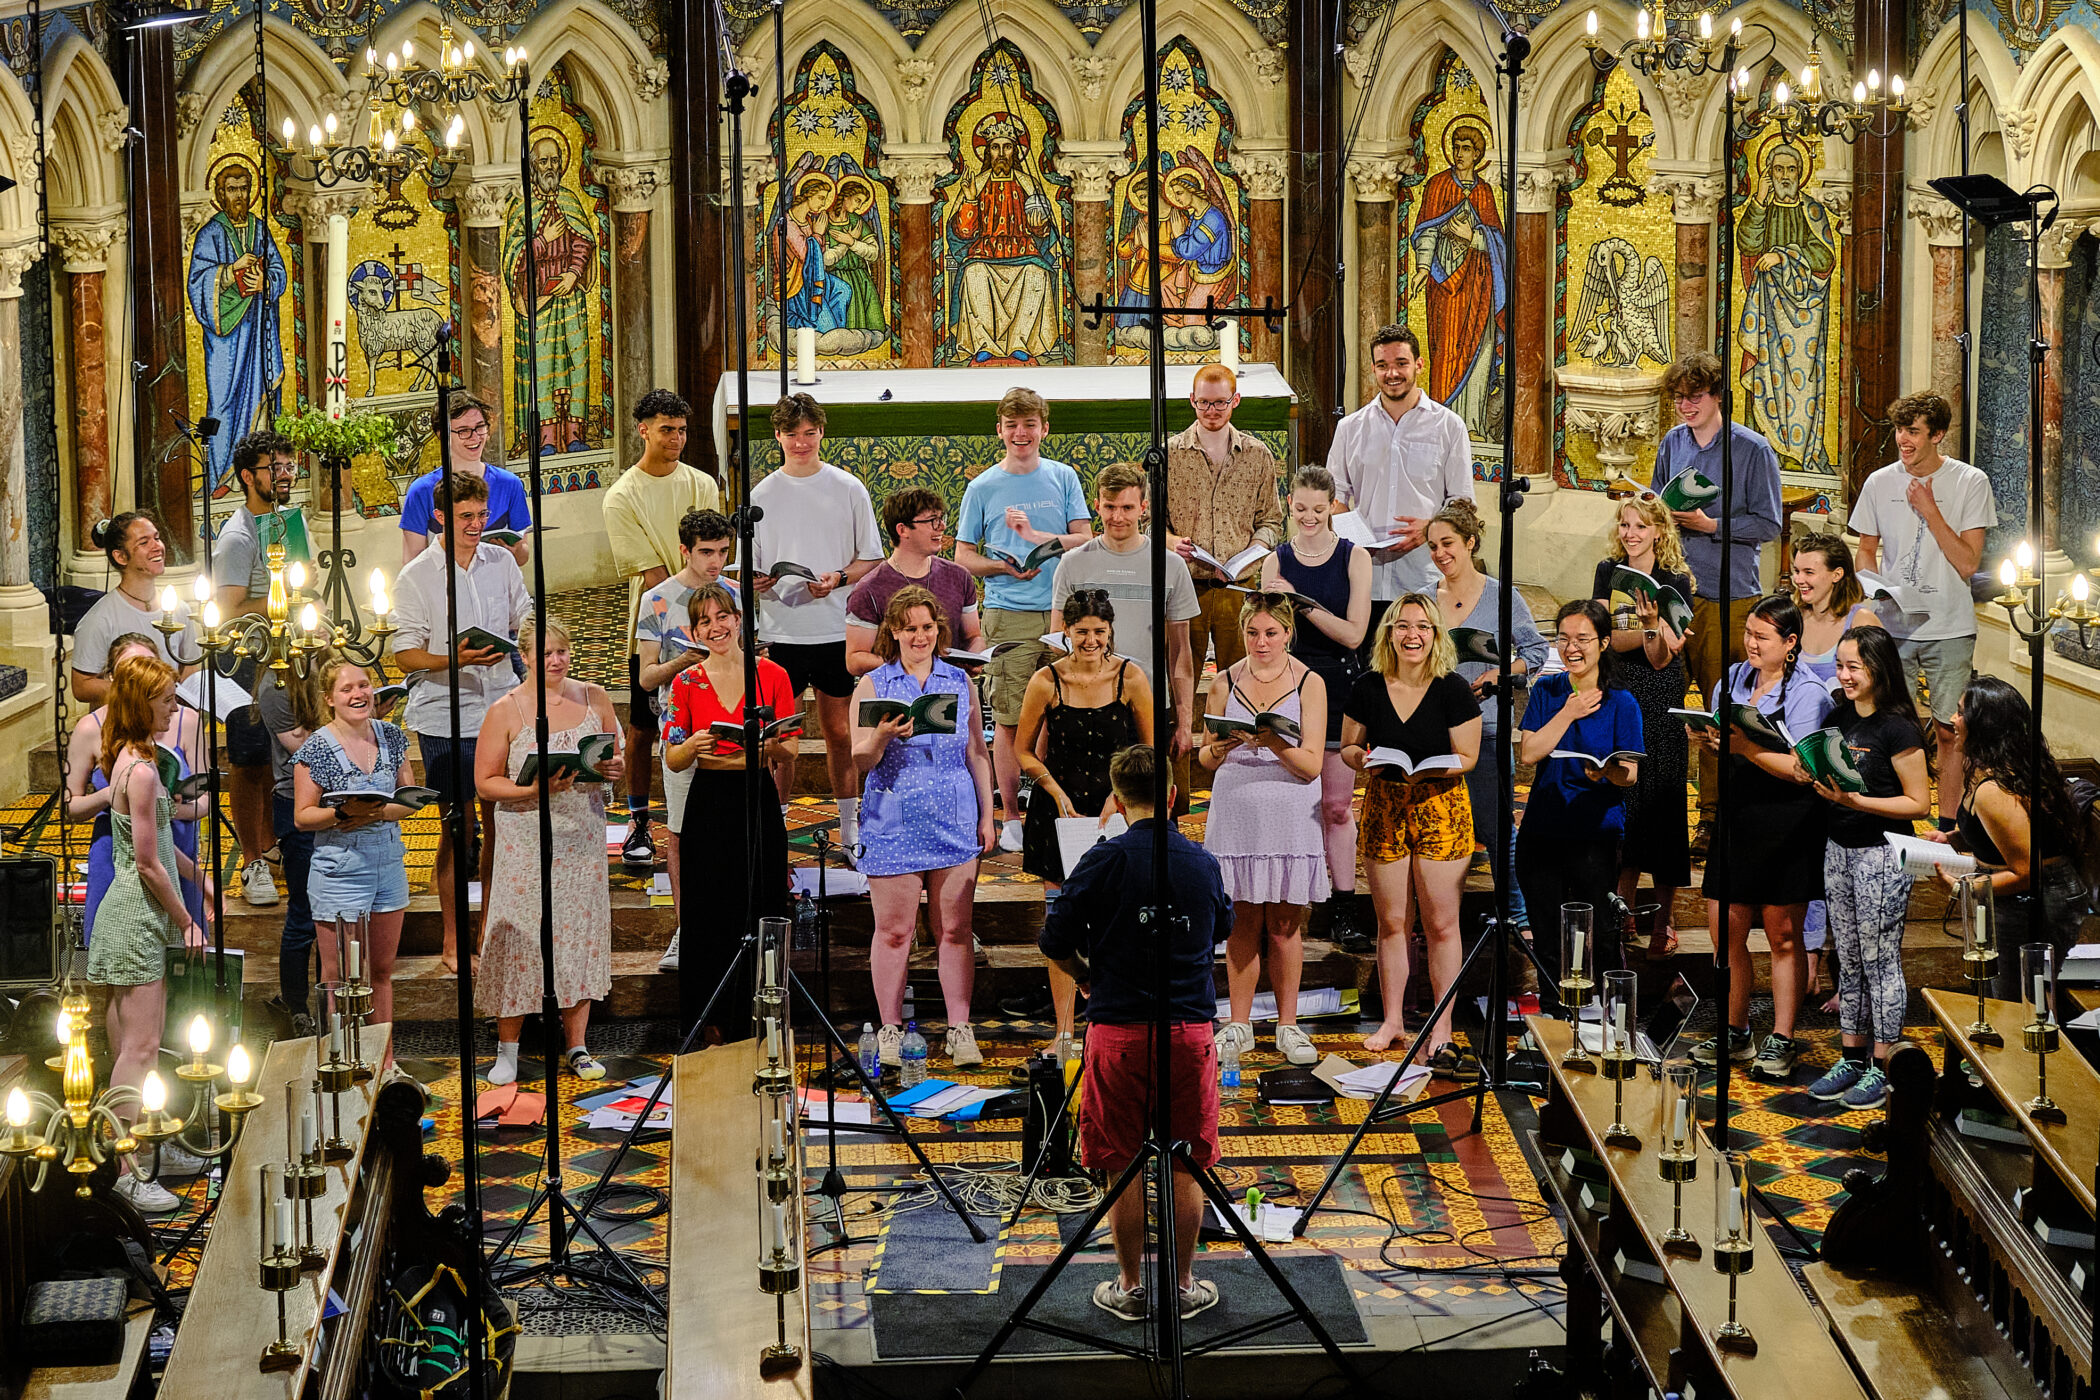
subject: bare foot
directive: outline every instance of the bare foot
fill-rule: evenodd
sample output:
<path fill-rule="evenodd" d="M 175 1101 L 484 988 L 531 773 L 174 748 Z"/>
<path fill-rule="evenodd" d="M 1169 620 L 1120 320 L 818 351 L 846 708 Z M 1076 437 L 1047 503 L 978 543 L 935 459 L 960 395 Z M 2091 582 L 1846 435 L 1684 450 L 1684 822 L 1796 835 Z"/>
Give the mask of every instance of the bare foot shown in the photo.
<path fill-rule="evenodd" d="M 456 976 L 458 969 L 457 955 L 455 950 L 448 949 L 441 951 L 440 958 L 441 965 L 446 972 Z"/>
<path fill-rule="evenodd" d="M 1396 1043 L 1404 1041 L 1404 1030 L 1400 1027 L 1381 1025 L 1377 1030 L 1363 1038 L 1362 1044 L 1365 1049 L 1374 1053 L 1382 1053 L 1395 1047 Z"/>
<path fill-rule="evenodd" d="M 1838 1015 L 1840 1008 L 1840 1003 L 1838 995 L 1832 995 L 1823 1006 L 1824 1014 Z"/>

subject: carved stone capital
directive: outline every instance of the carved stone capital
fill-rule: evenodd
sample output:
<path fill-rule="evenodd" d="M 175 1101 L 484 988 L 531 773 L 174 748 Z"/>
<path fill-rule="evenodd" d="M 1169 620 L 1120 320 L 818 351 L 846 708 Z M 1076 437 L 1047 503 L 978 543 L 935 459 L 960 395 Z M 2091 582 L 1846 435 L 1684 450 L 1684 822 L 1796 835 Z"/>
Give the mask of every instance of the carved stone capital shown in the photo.
<path fill-rule="evenodd" d="M 1108 201 L 1112 184 L 1123 172 L 1123 162 L 1119 159 L 1096 156 L 1060 156 L 1058 163 L 1059 171 L 1073 180 L 1073 199 L 1078 202 L 1104 203 Z"/>
<path fill-rule="evenodd" d="M 1391 202 L 1394 198 L 1401 168 L 1399 161 L 1389 158 L 1360 156 L 1349 159 L 1347 168 L 1349 176 L 1355 188 L 1357 203 Z"/>
<path fill-rule="evenodd" d="M 1090 52 L 1071 56 L 1069 60 L 1073 71 L 1078 79 L 1082 96 L 1089 102 L 1099 102 L 1104 98 L 1111 73 L 1111 63 L 1106 55 Z"/>
<path fill-rule="evenodd" d="M 885 158 L 881 171 L 895 182 L 900 204 L 929 204 L 933 201 L 933 185 L 947 172 L 948 162 L 937 159 L 920 157 Z"/>
<path fill-rule="evenodd" d="M 647 210 L 653 206 L 658 190 L 668 183 L 668 168 L 659 164 L 600 166 L 607 186 L 613 210 L 623 212 Z"/>
<path fill-rule="evenodd" d="M 1555 210 L 1559 192 L 1572 178 L 1572 169 L 1565 160 L 1528 161 L 1520 156 L 1517 178 L 1517 213 L 1546 213 Z"/>
<path fill-rule="evenodd" d="M 1284 52 L 1272 44 L 1248 50 L 1248 59 L 1258 82 L 1267 88 L 1274 88 L 1286 80 L 1286 65 Z"/>
<path fill-rule="evenodd" d="M 519 182 L 515 180 L 490 180 L 471 184 L 467 187 L 464 203 L 464 223 L 469 226 L 500 226 L 503 222 L 510 202 L 518 196 Z"/>
<path fill-rule="evenodd" d="M 1647 188 L 1652 192 L 1666 195 L 1671 199 L 1673 222 L 1681 224 L 1702 224 L 1711 222 L 1717 210 L 1722 184 L 1718 177 L 1683 174 L 1650 174 Z"/>
<path fill-rule="evenodd" d="M 177 96 L 177 138 L 185 140 L 193 133 L 204 116 L 209 99 L 204 93 L 184 92 Z"/>
<path fill-rule="evenodd" d="M 352 218 L 372 198 L 369 189 L 362 186 L 343 186 L 330 189 L 314 189 L 296 193 L 300 212 L 312 237 L 325 237 L 327 223 L 333 217 L 339 215 L 347 219 Z"/>
<path fill-rule="evenodd" d="M 125 230 L 122 218 L 99 221 L 53 221 L 49 228 L 49 241 L 63 255 L 63 269 L 71 273 L 106 270 L 109 250 Z"/>
<path fill-rule="evenodd" d="M 1272 154 L 1245 155 L 1236 161 L 1237 172 L 1250 199 L 1279 201 L 1284 198 L 1287 175 L 1287 168 L 1284 156 Z"/>
<path fill-rule="evenodd" d="M 196 235 L 215 213 L 215 207 L 207 195 L 193 200 L 185 201 L 182 206 L 182 233 L 185 244 L 193 242 Z"/>
<path fill-rule="evenodd" d="M 668 62 L 662 57 L 647 61 L 636 59 L 631 61 L 631 70 L 637 96 L 644 102 L 653 102 L 663 97 L 668 88 L 669 78 Z"/>
<path fill-rule="evenodd" d="M 1377 61 L 1376 44 L 1368 42 L 1344 46 L 1343 55 L 1344 63 L 1353 83 L 1360 89 L 1369 81 Z"/>
<path fill-rule="evenodd" d="M 104 111 L 97 114 L 94 122 L 97 138 L 104 150 L 117 154 L 123 150 L 127 142 L 130 117 L 128 108 Z"/>
<path fill-rule="evenodd" d="M 1930 126 L 1938 107 L 1938 95 L 1936 87 L 1928 85 L 1909 88 L 1906 95 L 1908 106 L 1908 124 L 1911 129 L 1922 130 Z"/>
<path fill-rule="evenodd" d="M 1849 237 L 1853 230 L 1854 193 L 1849 177 L 1841 180 L 1826 178 L 1812 190 L 1813 198 L 1823 206 L 1831 221 L 1833 231 L 1840 235 Z"/>
<path fill-rule="evenodd" d="M 2010 102 L 1999 108 L 1998 114 L 2001 130 L 2007 144 L 2017 158 L 2025 160 L 2032 154 L 2041 115 L 2039 109 Z"/>
<path fill-rule="evenodd" d="M 2038 267 L 2045 271 L 2067 269 L 2073 248 L 2088 230 L 2084 224 L 2076 221 L 2061 220 L 2040 234 Z"/>
<path fill-rule="evenodd" d="M 1963 221 L 1960 211 L 1949 201 L 1939 195 L 1912 191 L 1908 203 L 1909 215 L 1918 221 L 1930 246 L 1961 247 Z"/>
<path fill-rule="evenodd" d="M 745 158 L 742 163 L 745 208 L 754 218 L 760 206 L 762 188 L 777 179 L 779 174 L 776 163 L 769 157 Z"/>
<path fill-rule="evenodd" d="M 897 60 L 894 65 L 905 104 L 915 111 L 923 109 L 929 94 L 931 81 L 936 72 L 936 64 L 929 58 L 915 56 Z"/>
<path fill-rule="evenodd" d="M 1651 75 L 1673 116 L 1680 122 L 1690 121 L 1706 102 L 1719 81 L 1718 74 L 1703 74 L 1659 65 Z"/>
<path fill-rule="evenodd" d="M 33 238 L 29 241 L 0 247 L 0 299 L 18 298 L 23 294 L 22 275 L 39 261 L 37 246 Z"/>

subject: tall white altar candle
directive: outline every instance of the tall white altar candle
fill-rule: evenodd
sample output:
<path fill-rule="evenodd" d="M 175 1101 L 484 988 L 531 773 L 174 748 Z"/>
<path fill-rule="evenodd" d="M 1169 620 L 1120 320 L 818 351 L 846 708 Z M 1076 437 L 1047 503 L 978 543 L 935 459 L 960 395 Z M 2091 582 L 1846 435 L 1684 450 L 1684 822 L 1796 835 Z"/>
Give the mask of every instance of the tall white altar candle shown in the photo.
<path fill-rule="evenodd" d="M 327 230 L 328 275 L 324 319 L 328 331 L 323 367 L 326 412 L 331 419 L 343 417 L 347 398 L 347 297 L 349 232 L 347 216 L 337 213 L 329 216 Z"/>
<path fill-rule="evenodd" d="M 817 376 L 817 333 L 813 327 L 802 327 L 795 330 L 795 382 L 802 385 L 815 384 Z"/>
<path fill-rule="evenodd" d="M 1225 326 L 1220 332 L 1219 361 L 1223 366 L 1237 374 L 1240 363 L 1240 321 L 1236 318 L 1227 318 Z"/>

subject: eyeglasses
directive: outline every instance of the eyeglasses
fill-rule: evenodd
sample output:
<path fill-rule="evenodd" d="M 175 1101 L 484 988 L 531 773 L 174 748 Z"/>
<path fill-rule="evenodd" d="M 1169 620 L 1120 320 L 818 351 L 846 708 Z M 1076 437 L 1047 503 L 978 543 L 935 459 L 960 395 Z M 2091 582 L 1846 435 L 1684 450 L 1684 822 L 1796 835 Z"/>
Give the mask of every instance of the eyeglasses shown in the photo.
<path fill-rule="evenodd" d="M 1584 647 L 1597 645 L 1600 639 L 1593 634 L 1575 635 L 1557 632 L 1552 639 L 1555 645 L 1564 649 L 1571 646 Z"/>
<path fill-rule="evenodd" d="M 489 430 L 488 422 L 484 421 L 474 425 L 463 427 L 454 427 L 450 430 L 452 435 L 456 437 L 464 437 L 485 436 Z"/>
<path fill-rule="evenodd" d="M 1230 408 L 1234 401 L 1230 399 L 1197 399 L 1193 401 L 1195 407 L 1200 410 L 1208 410 L 1212 411 Z"/>
<path fill-rule="evenodd" d="M 915 517 L 908 522 L 914 527 L 932 527 L 944 530 L 947 519 L 945 515 Z"/>
<path fill-rule="evenodd" d="M 1711 396 L 1709 391 L 1703 390 L 1691 393 L 1673 395 L 1673 401 L 1678 404 L 1695 404 Z"/>

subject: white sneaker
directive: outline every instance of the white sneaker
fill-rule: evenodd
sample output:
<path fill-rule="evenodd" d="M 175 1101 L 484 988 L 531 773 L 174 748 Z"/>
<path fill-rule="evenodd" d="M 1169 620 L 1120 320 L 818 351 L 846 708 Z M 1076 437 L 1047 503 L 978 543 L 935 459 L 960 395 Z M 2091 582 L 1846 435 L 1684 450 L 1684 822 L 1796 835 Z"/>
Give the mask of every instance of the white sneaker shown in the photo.
<path fill-rule="evenodd" d="M 121 1171 L 112 1189 L 114 1193 L 128 1202 L 143 1215 L 165 1215 L 177 1211 L 181 1205 L 180 1198 L 155 1182 L 141 1180 L 129 1171 Z"/>
<path fill-rule="evenodd" d="M 1243 1058 L 1254 1050 L 1255 1038 L 1251 1024 L 1243 1022 L 1228 1022 L 1216 1033 L 1215 1040 L 1216 1049 L 1221 1056 L 1226 1053 L 1228 1047 L 1236 1047 L 1237 1054 Z"/>
<path fill-rule="evenodd" d="M 157 1178 L 188 1178 L 202 1175 L 209 1171 L 212 1165 L 211 1159 L 201 1157 L 183 1148 L 175 1140 L 171 1139 L 162 1143 L 159 1149 Z"/>
<path fill-rule="evenodd" d="M 983 1065 L 984 1058 L 977 1044 L 973 1029 L 969 1025 L 952 1026 L 947 1030 L 945 1040 L 945 1051 L 954 1067 L 958 1069 L 972 1068 Z"/>
<path fill-rule="evenodd" d="M 1018 853 L 1023 849 L 1023 836 L 1024 824 L 1020 819 L 1002 822 L 998 845 L 998 849 L 1003 852 Z"/>
<path fill-rule="evenodd" d="M 682 927 L 674 928 L 673 936 L 656 967 L 659 972 L 675 972 L 679 970 L 679 952 Z"/>
<path fill-rule="evenodd" d="M 259 859 L 250 863 L 243 872 L 243 898 L 253 907 L 269 907 L 277 905 L 281 900 L 266 860 Z"/>
<path fill-rule="evenodd" d="M 892 1068 L 901 1068 L 901 1049 L 904 1032 L 901 1025 L 886 1024 L 877 1031 L 878 1056 L 880 1065 Z"/>
<path fill-rule="evenodd" d="M 1298 1025 L 1279 1025 L 1275 1033 L 1276 1048 L 1290 1064 L 1304 1066 L 1316 1063 L 1318 1054 L 1308 1035 Z"/>

